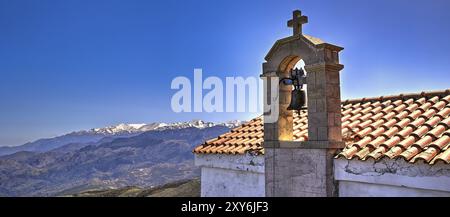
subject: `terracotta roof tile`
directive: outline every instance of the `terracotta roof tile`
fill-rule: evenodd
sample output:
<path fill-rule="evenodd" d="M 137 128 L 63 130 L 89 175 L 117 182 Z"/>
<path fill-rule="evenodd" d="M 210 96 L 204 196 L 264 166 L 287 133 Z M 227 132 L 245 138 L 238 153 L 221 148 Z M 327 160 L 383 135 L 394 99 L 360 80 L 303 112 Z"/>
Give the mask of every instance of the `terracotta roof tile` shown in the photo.
<path fill-rule="evenodd" d="M 406 150 L 402 153 L 401 153 L 399 157 L 401 157 L 406 160 L 408 161 L 409 160 L 415 156 L 420 152 L 420 149 L 416 147 L 412 147 Z"/>
<path fill-rule="evenodd" d="M 421 148 L 425 148 L 427 146 L 433 141 L 433 137 L 429 135 L 426 136 L 417 141 L 414 145 L 415 146 L 417 146 Z"/>
<path fill-rule="evenodd" d="M 448 131 L 441 136 L 443 137 L 441 137 L 430 144 L 429 146 L 433 146 L 441 150 L 442 150 L 447 146 L 449 145 L 450 141 L 450 130 L 446 130 Z"/>
<path fill-rule="evenodd" d="M 397 146 L 393 147 L 383 154 L 383 155 L 388 157 L 392 159 L 398 157 L 403 151 L 403 150 L 400 146 Z"/>
<path fill-rule="evenodd" d="M 417 155 L 412 159 L 412 162 L 414 162 L 420 159 L 426 162 L 430 162 L 438 153 L 440 151 L 432 147 Z"/>
<path fill-rule="evenodd" d="M 400 146 L 405 149 L 412 145 L 415 141 L 417 139 L 413 136 L 409 136 L 409 137 L 405 139 L 398 144 L 398 146 Z"/>
<path fill-rule="evenodd" d="M 367 144 L 367 146 L 374 148 L 374 149 L 379 147 L 379 145 L 383 143 L 385 140 L 386 142 L 386 137 L 382 136 L 381 136 L 379 137 L 378 137 L 370 142 L 370 143 Z"/>
<path fill-rule="evenodd" d="M 450 163 L 450 90 L 395 95 L 342 101 L 342 133 L 349 136 L 345 148 L 338 153 L 336 157 L 343 157 L 347 159 L 357 159 L 364 160 L 371 158 L 377 160 L 384 157 L 393 158 L 402 158 L 412 163 L 420 161 L 432 164 L 439 162 Z M 194 153 L 201 154 L 242 154 L 246 153 L 259 154 L 264 154 L 263 141 L 263 117 L 258 117 L 216 138 L 207 141 L 194 149 Z M 307 119 L 307 111 L 303 110 L 299 113 L 294 112 L 294 141 L 304 141 L 308 140 Z"/>
<path fill-rule="evenodd" d="M 450 149 L 447 149 L 445 152 L 441 153 L 431 161 L 432 164 L 436 162 L 437 161 L 441 161 L 447 163 L 447 164 L 450 163 Z"/>
<path fill-rule="evenodd" d="M 371 148 L 369 147 L 364 147 L 364 148 L 359 151 L 354 155 L 360 159 L 365 159 L 366 156 L 371 152 Z"/>

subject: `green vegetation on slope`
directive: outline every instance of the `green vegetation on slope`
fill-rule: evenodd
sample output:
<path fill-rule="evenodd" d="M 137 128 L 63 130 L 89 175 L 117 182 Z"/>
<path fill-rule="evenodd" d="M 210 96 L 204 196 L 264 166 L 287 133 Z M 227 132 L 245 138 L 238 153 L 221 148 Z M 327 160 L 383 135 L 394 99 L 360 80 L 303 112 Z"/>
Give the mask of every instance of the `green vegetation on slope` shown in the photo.
<path fill-rule="evenodd" d="M 117 189 L 112 189 L 90 190 L 74 194 L 68 195 L 65 196 L 82 197 L 200 197 L 200 183 L 199 179 L 193 179 L 191 180 L 185 180 L 173 182 L 160 186 L 149 188 L 141 188 L 133 186 L 126 187 Z"/>

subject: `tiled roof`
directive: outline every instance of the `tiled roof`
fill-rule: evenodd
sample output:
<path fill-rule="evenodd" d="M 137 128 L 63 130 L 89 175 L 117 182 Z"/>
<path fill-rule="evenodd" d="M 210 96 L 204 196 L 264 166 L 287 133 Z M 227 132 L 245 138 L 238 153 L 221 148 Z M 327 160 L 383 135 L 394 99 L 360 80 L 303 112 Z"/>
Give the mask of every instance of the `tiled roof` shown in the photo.
<path fill-rule="evenodd" d="M 337 157 L 365 160 L 371 158 L 377 160 L 384 157 L 393 158 L 402 158 L 410 162 L 423 161 L 430 164 L 440 161 L 450 164 L 450 89 L 440 91 L 369 98 L 342 101 L 342 133 L 346 147 L 338 153 Z M 247 152 L 255 154 L 265 154 L 262 146 L 263 138 L 263 122 L 262 117 L 258 117 L 241 126 L 234 129 L 195 148 L 193 153 L 202 154 L 243 154 Z M 301 111 L 300 113 L 294 112 L 294 141 L 304 141 L 308 139 L 307 130 L 307 111 Z"/>

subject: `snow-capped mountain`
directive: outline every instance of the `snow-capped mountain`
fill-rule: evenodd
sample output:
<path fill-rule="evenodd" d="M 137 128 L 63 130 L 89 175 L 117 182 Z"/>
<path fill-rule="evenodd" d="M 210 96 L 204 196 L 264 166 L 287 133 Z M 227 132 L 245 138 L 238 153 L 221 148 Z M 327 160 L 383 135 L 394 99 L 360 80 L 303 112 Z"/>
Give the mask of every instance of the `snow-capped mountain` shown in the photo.
<path fill-rule="evenodd" d="M 238 126 L 242 124 L 243 122 L 239 120 L 235 120 L 222 123 L 207 122 L 200 120 L 194 120 L 186 122 L 180 122 L 168 123 L 158 122 L 147 124 L 142 123 L 140 124 L 126 124 L 122 123 L 114 126 L 110 126 L 102 128 L 96 128 L 86 131 L 80 131 L 74 133 L 83 134 L 96 134 L 113 135 L 122 134 L 137 133 L 149 131 L 154 130 L 179 129 L 193 127 L 201 129 L 216 126 L 224 126 L 229 128 L 233 128 Z"/>
<path fill-rule="evenodd" d="M 234 128 L 242 124 L 243 122 L 238 120 L 230 121 L 222 123 L 207 122 L 200 120 L 191 120 L 193 121 L 185 122 L 177 122 L 168 124 L 164 123 L 161 123 L 161 126 L 155 128 L 154 130 L 176 129 L 181 129 L 186 128 L 193 127 L 201 129 L 211 127 L 218 126 L 222 126 L 230 128 Z"/>
<path fill-rule="evenodd" d="M 114 126 L 110 126 L 102 128 L 96 128 L 92 129 L 86 132 L 91 133 L 110 134 L 133 133 L 138 132 L 140 132 L 144 130 L 139 130 L 145 126 L 147 127 L 144 129 L 152 130 L 152 128 L 154 128 L 158 126 L 158 124 L 127 124 L 121 123 L 121 124 Z"/>

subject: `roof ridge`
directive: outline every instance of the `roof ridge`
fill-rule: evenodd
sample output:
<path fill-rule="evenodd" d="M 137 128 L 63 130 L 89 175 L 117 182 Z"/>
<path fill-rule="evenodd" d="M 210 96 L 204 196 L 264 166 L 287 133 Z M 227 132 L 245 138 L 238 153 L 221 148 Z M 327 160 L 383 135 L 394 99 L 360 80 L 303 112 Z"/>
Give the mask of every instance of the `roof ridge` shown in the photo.
<path fill-rule="evenodd" d="M 373 97 L 368 97 L 352 99 L 343 100 L 341 104 L 357 103 L 386 100 L 392 100 L 410 98 L 428 97 L 433 96 L 442 96 L 449 95 L 450 93 L 450 89 L 445 89 L 443 90 L 424 91 L 417 93 L 404 93 L 396 95 L 392 95 Z"/>

